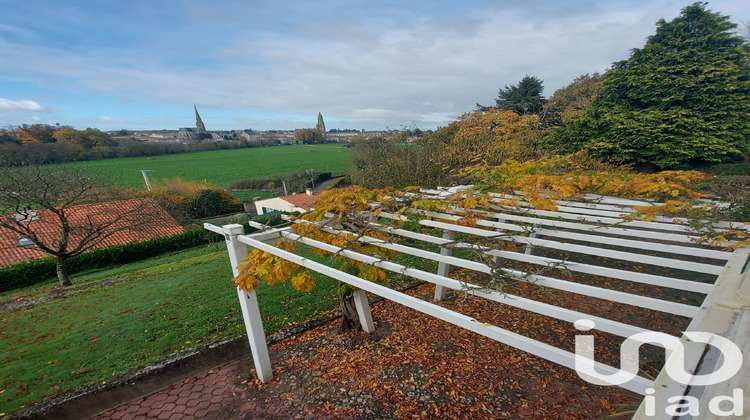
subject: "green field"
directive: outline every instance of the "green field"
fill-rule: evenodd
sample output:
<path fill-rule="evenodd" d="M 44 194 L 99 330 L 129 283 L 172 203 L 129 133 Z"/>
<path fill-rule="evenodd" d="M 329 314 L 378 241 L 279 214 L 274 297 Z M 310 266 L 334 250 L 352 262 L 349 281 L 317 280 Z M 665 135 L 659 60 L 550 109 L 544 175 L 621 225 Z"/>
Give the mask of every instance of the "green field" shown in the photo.
<path fill-rule="evenodd" d="M 331 172 L 335 175 L 343 175 L 352 169 L 350 150 L 341 144 L 321 145 L 280 146 L 199 152 L 145 157 L 119 158 L 61 164 L 87 167 L 98 172 L 118 184 L 139 187 L 144 185 L 141 170 L 151 170 L 151 179 L 173 178 L 177 177 L 187 180 L 206 181 L 215 186 L 227 187 L 234 181 L 245 178 L 256 178 L 296 172 L 311 169 L 321 172 Z"/>

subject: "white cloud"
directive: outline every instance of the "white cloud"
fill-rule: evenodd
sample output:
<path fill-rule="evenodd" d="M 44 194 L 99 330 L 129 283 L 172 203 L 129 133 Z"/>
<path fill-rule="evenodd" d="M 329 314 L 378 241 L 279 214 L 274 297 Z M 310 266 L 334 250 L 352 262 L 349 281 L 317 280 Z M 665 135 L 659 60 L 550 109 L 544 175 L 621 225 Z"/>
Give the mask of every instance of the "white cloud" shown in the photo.
<path fill-rule="evenodd" d="M 386 109 L 372 108 L 368 108 L 364 109 L 355 109 L 352 113 L 352 117 L 356 118 L 369 119 L 373 119 L 388 118 L 393 117 L 399 115 L 399 113 L 393 110 Z"/>
<path fill-rule="evenodd" d="M 33 111 L 37 112 L 44 111 L 44 112 L 49 111 L 49 109 L 40 105 L 39 103 L 29 100 L 25 100 L 15 101 L 3 98 L 0 98 L 0 109 L 4 110 L 25 111 Z"/>
<path fill-rule="evenodd" d="M 150 110 L 172 109 L 197 103 L 198 107 L 236 112 L 234 120 L 257 128 L 293 128 L 307 114 L 312 121 L 319 110 L 327 120 L 344 122 L 353 127 L 377 128 L 396 127 L 414 121 L 423 128 L 435 128 L 474 108 L 475 103 L 492 104 L 499 88 L 516 83 L 526 74 L 544 79 L 547 97 L 581 74 L 605 70 L 612 62 L 628 58 L 630 48 L 641 47 L 661 17 L 670 20 L 679 14 L 680 5 L 670 0 L 596 2 L 591 0 L 513 2 L 509 0 L 454 6 L 449 1 L 413 7 L 410 2 L 389 2 L 359 10 L 356 2 L 310 3 L 279 6 L 278 2 L 260 1 L 247 7 L 218 0 L 207 6 L 191 1 L 169 12 L 171 25 L 144 25 L 126 15 L 116 22 L 119 33 L 148 35 L 147 41 L 124 43 L 100 42 L 95 45 L 63 44 L 52 40 L 38 44 L 4 41 L 0 36 L 0 55 L 3 59 L 0 80 L 18 80 L 48 89 L 65 89 L 65 100 L 54 108 L 72 110 L 93 109 L 89 96 L 112 99 L 130 110 L 127 121 L 114 105 L 98 122 L 134 124 L 144 118 L 158 120 L 166 115 L 146 115 Z M 733 13 L 736 23 L 749 18 L 740 0 L 715 0 L 710 7 L 718 12 Z M 0 100 L 0 109 L 48 110 L 35 102 Z M 19 29 L 0 25 L 0 32 Z M 101 111 L 93 110 L 87 118 L 95 118 Z M 34 26 L 34 34 L 43 32 Z"/>
<path fill-rule="evenodd" d="M 99 121 L 105 123 L 120 123 L 127 122 L 127 120 L 122 118 L 118 118 L 110 116 L 101 116 L 96 119 Z"/>
<path fill-rule="evenodd" d="M 28 35 L 32 34 L 32 32 L 24 28 L 9 25 L 0 23 L 0 32 L 4 32 L 19 35 Z"/>

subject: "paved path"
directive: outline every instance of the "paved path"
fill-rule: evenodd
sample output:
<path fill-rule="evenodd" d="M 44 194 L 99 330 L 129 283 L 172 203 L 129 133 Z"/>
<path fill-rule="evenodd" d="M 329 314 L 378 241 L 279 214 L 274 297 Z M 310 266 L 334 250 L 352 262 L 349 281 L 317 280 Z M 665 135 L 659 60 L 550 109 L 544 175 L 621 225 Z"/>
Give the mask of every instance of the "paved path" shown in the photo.
<path fill-rule="evenodd" d="M 323 181 L 315 185 L 314 192 L 322 191 L 325 189 L 331 184 L 335 182 L 344 177 L 333 177 L 333 178 Z"/>
<path fill-rule="evenodd" d="M 244 358 L 198 376 L 170 386 L 165 389 L 107 412 L 95 418 L 100 419 L 132 419 L 141 418 L 166 419 L 186 419 L 273 418 L 293 418 L 288 409 L 274 400 L 259 402 L 248 395 L 248 387 L 242 382 L 246 380 L 251 367 L 251 358 Z M 302 418 L 317 418 L 314 415 Z"/>

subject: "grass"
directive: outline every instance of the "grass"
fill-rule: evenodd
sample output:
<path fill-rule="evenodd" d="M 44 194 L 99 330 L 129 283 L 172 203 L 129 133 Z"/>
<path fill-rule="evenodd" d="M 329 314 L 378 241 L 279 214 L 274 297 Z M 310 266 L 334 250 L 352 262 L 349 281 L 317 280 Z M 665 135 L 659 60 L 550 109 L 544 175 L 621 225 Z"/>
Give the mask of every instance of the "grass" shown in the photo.
<path fill-rule="evenodd" d="M 224 243 L 185 250 L 109 269 L 85 272 L 72 276 L 73 288 L 92 285 L 82 290 L 74 290 L 54 300 L 24 309 L 0 313 L 0 416 L 16 413 L 28 405 L 90 385 L 107 382 L 112 377 L 153 363 L 180 352 L 221 340 L 242 336 L 245 331 Z M 262 283 L 257 291 L 266 335 L 306 321 L 335 315 L 338 307 L 338 281 L 313 273 L 316 285 L 311 292 L 298 292 L 287 283 L 271 286 Z M 0 294 L 0 302 L 41 297 L 56 289 L 56 280 L 52 280 L 28 288 Z M 400 275 L 389 276 L 387 286 L 401 288 L 411 281 Z M 319 261 L 325 260 L 298 244 L 298 254 Z M 413 265 L 421 263 L 426 270 L 435 271 L 436 263 L 422 261 L 399 261 Z M 121 281 L 110 285 L 98 284 L 111 280 Z"/>
<path fill-rule="evenodd" d="M 73 277 L 74 286 L 111 279 L 129 279 L 120 283 L 71 292 L 62 298 L 26 309 L 1 313 L 2 327 L 0 334 L 0 413 L 12 413 L 31 403 L 56 394 L 71 392 L 77 388 L 107 381 L 111 377 L 165 358 L 180 351 L 244 334 L 244 327 L 226 253 L 222 245 L 195 248 L 170 255 L 98 272 L 84 273 Z M 269 334 L 300 322 L 331 314 L 337 308 L 336 281 L 317 275 L 316 285 L 310 293 L 295 291 L 290 285 L 260 286 L 258 293 L 265 331 Z M 53 287 L 53 282 L 2 296 L 2 300 L 43 295 Z"/>
<path fill-rule="evenodd" d="M 145 184 L 140 170 L 153 170 L 150 174 L 152 179 L 172 178 L 179 177 L 186 180 L 207 181 L 214 186 L 227 187 L 234 181 L 246 178 L 256 178 L 314 169 L 321 172 L 331 172 L 335 175 L 345 174 L 352 169 L 350 149 L 338 144 L 320 145 L 280 146 L 187 153 L 146 157 L 134 157 L 67 163 L 61 165 L 80 166 L 99 172 L 121 185 L 140 187 Z"/>

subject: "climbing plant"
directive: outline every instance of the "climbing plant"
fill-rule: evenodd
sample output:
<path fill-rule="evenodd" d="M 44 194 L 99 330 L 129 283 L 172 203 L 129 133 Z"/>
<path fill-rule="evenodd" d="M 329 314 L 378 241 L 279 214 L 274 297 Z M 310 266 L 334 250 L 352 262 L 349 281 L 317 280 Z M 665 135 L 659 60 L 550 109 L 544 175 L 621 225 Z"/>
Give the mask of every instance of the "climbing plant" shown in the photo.
<path fill-rule="evenodd" d="M 693 183 L 709 176 L 696 171 L 672 171 L 650 174 L 637 173 L 628 167 L 620 167 L 599 162 L 581 152 L 573 155 L 540 158 L 523 162 L 508 161 L 498 166 L 478 165 L 464 169 L 461 174 L 467 181 L 475 181 L 475 186 L 445 197 L 437 197 L 417 187 L 402 189 L 368 189 L 356 186 L 325 192 L 314 210 L 294 219 L 291 228 L 297 235 L 375 257 L 379 260 L 393 260 L 396 253 L 376 243 L 360 241 L 364 236 L 391 244 L 396 243 L 414 246 L 431 247 L 391 233 L 393 228 L 421 232 L 435 228 L 426 227 L 419 221 L 431 219 L 431 212 L 452 213 L 461 216 L 448 223 L 472 227 L 500 206 L 515 207 L 522 212 L 524 203 L 518 197 L 504 194 L 521 191 L 531 205 L 539 209 L 556 210 L 555 199 L 575 199 L 589 193 L 616 195 L 628 197 L 668 199 L 664 205 L 644 207 L 628 217 L 649 221 L 660 215 L 683 216 L 697 219 L 711 216 L 709 208 L 702 208 L 694 201 L 705 196 L 690 188 Z M 310 290 L 314 285 L 313 277 L 302 267 L 260 250 L 252 250 L 239 267 L 241 274 L 233 280 L 240 289 L 252 291 L 262 282 L 270 284 L 288 281 L 299 290 Z M 461 249 L 471 254 L 468 258 L 480 261 L 492 268 L 491 279 L 483 284 L 486 288 L 502 292 L 517 281 L 502 270 L 484 252 L 487 248 L 514 249 L 518 244 L 508 233 L 499 232 L 493 237 L 461 237 Z M 340 270 L 373 282 L 383 282 L 387 273 L 379 267 L 344 257 L 340 252 L 330 252 L 316 249 L 315 252 Z M 341 283 L 340 291 L 343 329 L 356 328 L 359 324 L 352 297 L 353 287 Z M 747 233 L 741 229 L 714 236 L 707 230 L 705 240 L 714 244 L 730 239 L 747 240 Z M 281 240 L 277 245 L 292 252 L 295 241 Z M 458 242 L 440 245 L 450 248 Z"/>

